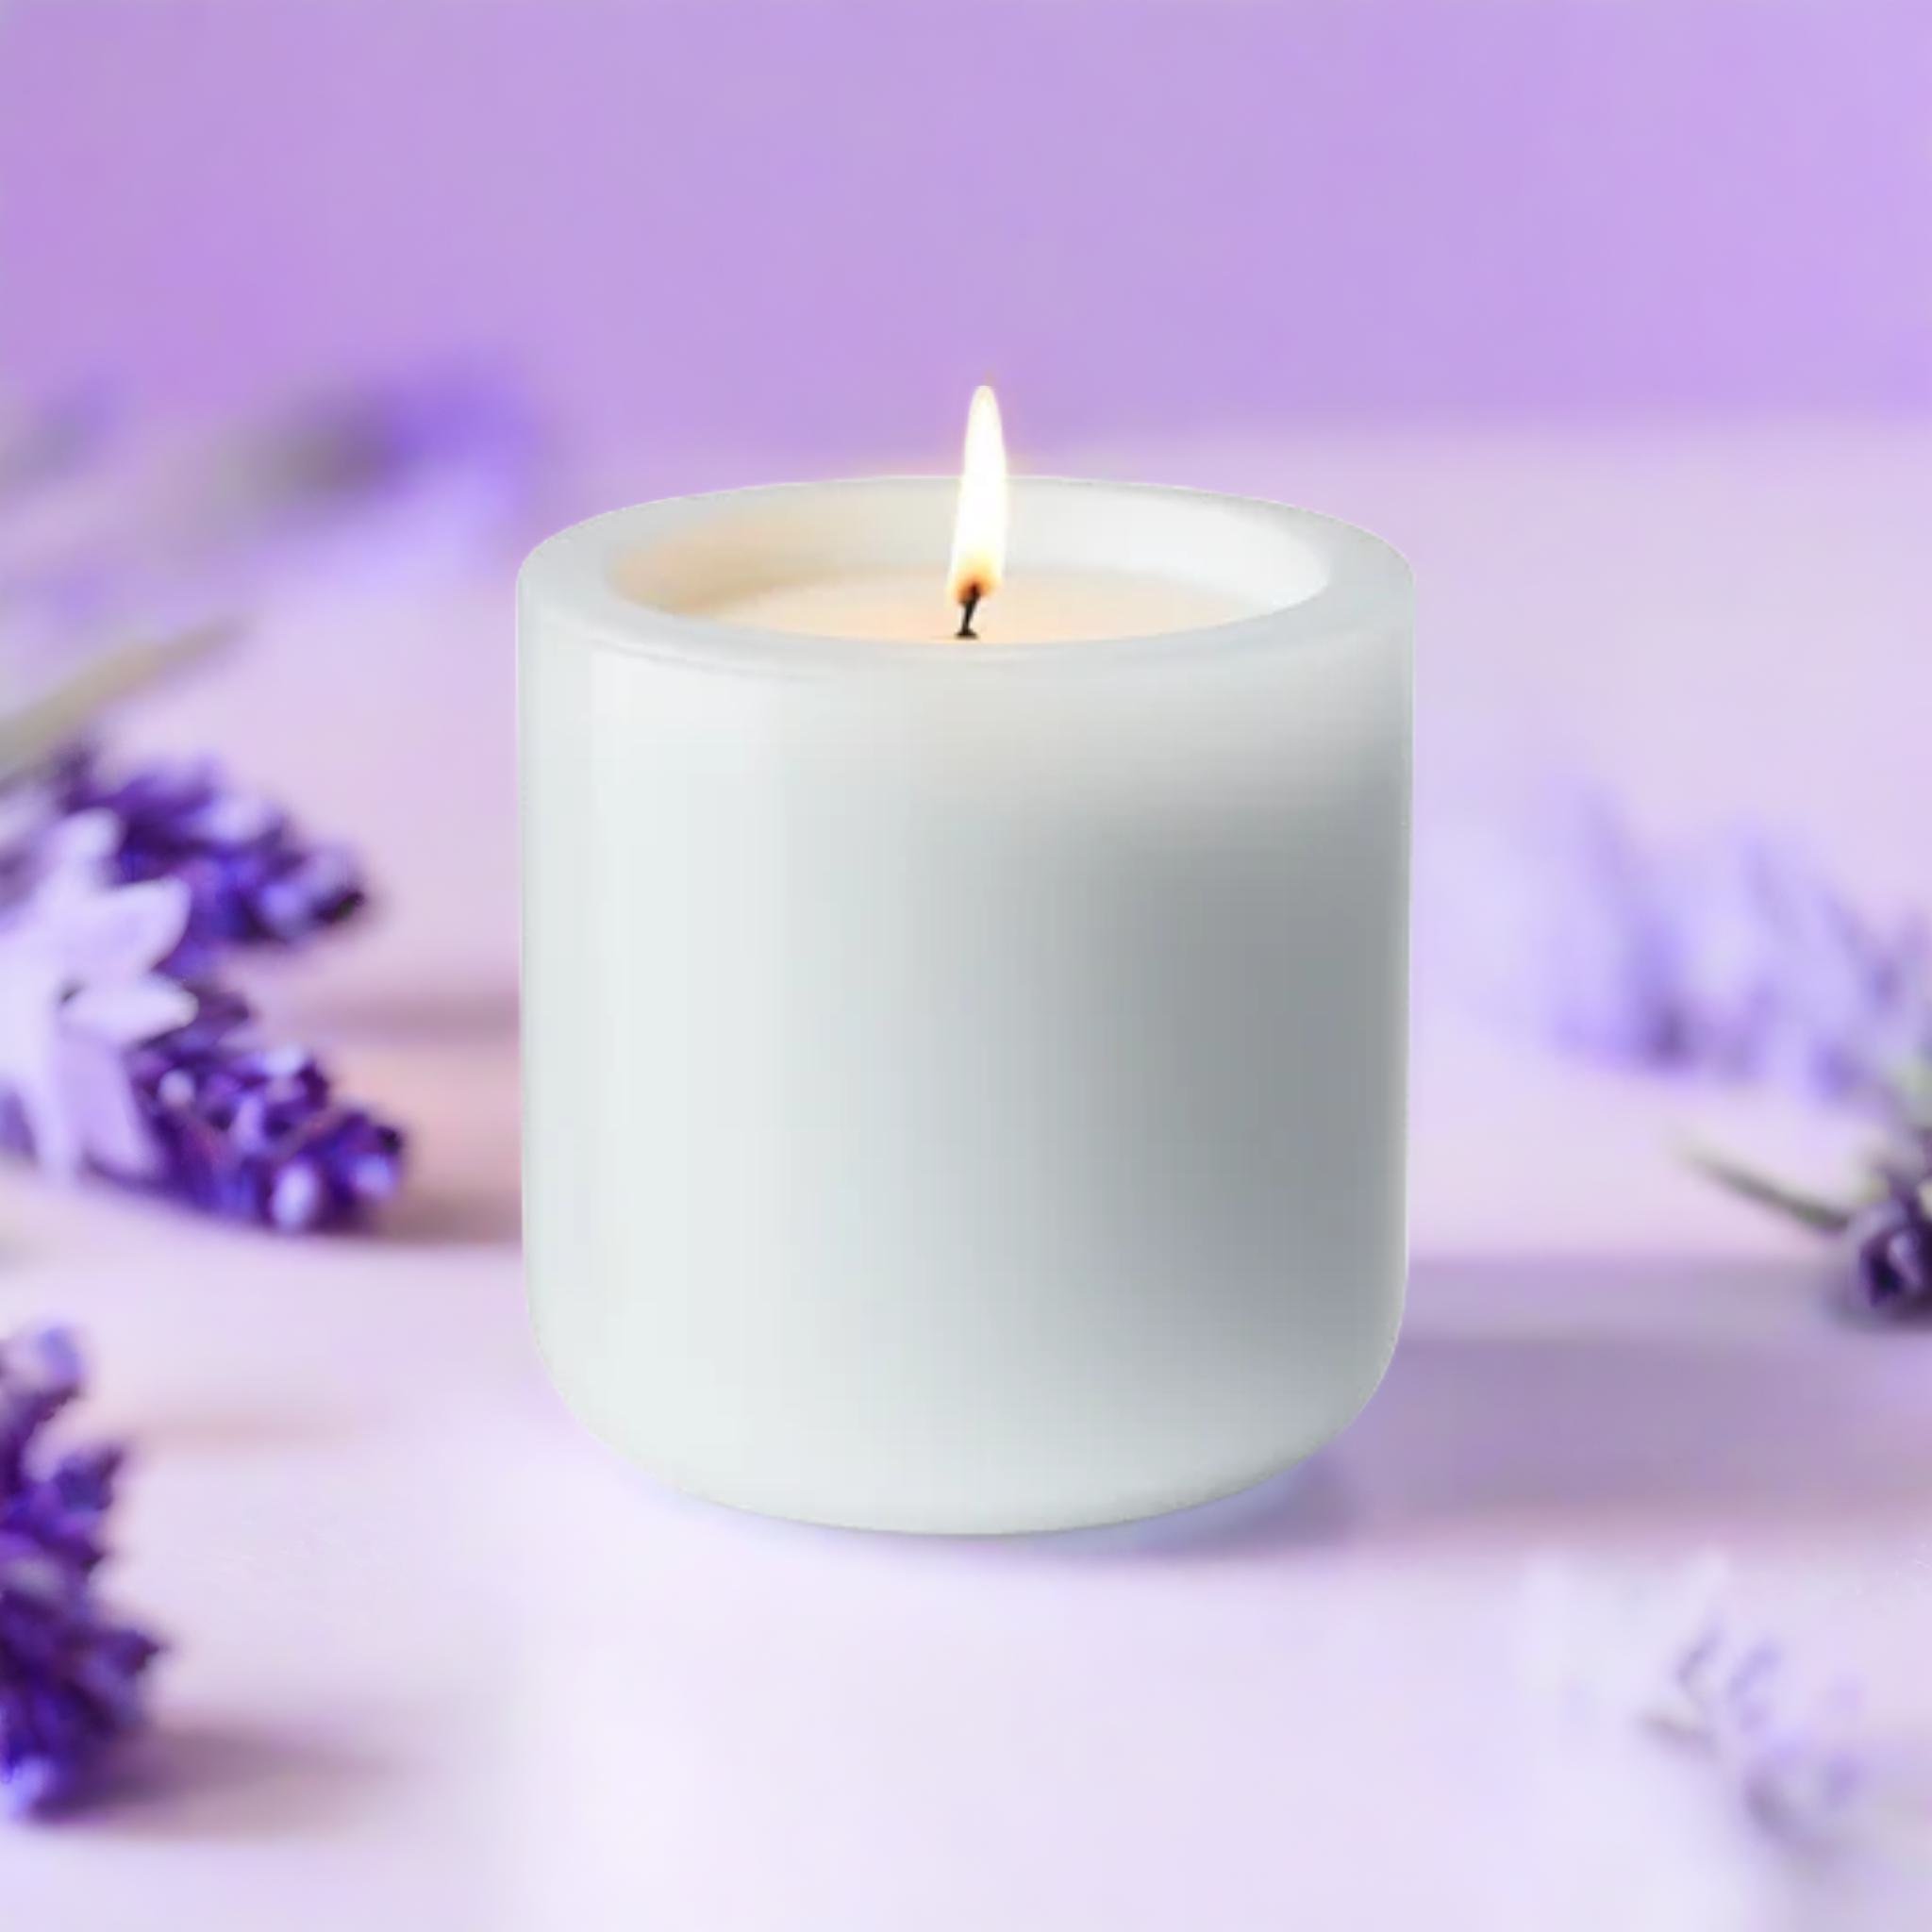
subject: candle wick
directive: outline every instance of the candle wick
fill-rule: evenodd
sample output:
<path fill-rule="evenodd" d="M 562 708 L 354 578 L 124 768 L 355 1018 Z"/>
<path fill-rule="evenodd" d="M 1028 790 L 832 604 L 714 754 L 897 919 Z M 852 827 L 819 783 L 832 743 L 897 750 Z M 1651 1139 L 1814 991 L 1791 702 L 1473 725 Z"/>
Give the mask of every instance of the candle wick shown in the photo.
<path fill-rule="evenodd" d="M 955 638 L 961 640 L 976 640 L 976 634 L 972 627 L 974 617 L 983 593 L 977 586 L 970 587 L 962 600 L 960 623 Z"/>

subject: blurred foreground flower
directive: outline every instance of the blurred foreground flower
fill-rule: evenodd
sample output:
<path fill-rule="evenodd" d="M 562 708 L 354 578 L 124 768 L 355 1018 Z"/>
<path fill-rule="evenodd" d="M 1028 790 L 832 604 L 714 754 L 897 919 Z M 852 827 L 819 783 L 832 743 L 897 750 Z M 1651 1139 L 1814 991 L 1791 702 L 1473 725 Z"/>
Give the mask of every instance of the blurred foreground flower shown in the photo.
<path fill-rule="evenodd" d="M 1838 1839 L 1863 1822 L 1862 1810 L 1883 1797 L 1874 1790 L 1874 1764 L 1857 1730 L 1857 1697 L 1850 1683 L 1804 1671 L 1776 1638 L 1740 1618 L 1727 1564 L 1706 1556 L 1664 1575 L 1633 1582 L 1561 1563 L 1543 1563 L 1530 1577 L 1528 1639 L 1542 1687 L 1572 1709 L 1674 1738 L 1704 1751 L 1732 1785 L 1751 1816 L 1782 1840 L 1809 1843 Z"/>
<path fill-rule="evenodd" d="M 534 495 L 541 441 L 532 411 L 517 387 L 474 370 L 444 366 L 308 396 L 209 447 L 195 469 L 192 492 L 177 489 L 170 523 L 184 552 L 256 583 L 267 571 L 323 566 L 336 573 L 345 564 L 423 573 L 472 555 L 493 540 L 516 531 Z"/>
<path fill-rule="evenodd" d="M 396 565 L 415 576 L 514 537 L 539 489 L 543 437 L 521 386 L 481 370 L 444 363 L 304 394 L 267 413 L 196 434 L 144 434 L 131 411 L 116 418 L 98 396 L 65 398 L 0 429 L 0 592 L 65 587 L 73 615 L 98 618 L 128 604 L 172 605 L 190 591 L 256 594 L 314 566 L 369 560 Z"/>
<path fill-rule="evenodd" d="M 1673 1678 L 1645 1715 L 1653 1725 L 1707 1748 L 1732 1777 L 1752 1814 L 1774 1832 L 1795 1839 L 1827 1838 L 1847 1822 L 1867 1783 L 1868 1768 L 1856 1733 L 1859 1699 L 1848 1681 L 1811 1682 L 1778 1640 L 1719 1611 L 1695 1629 L 1678 1658 Z"/>
<path fill-rule="evenodd" d="M 75 473 L 105 445 L 111 428 L 113 412 L 106 393 L 96 386 L 80 386 L 60 391 L 25 408 L 10 408 L 0 414 L 0 505 L 9 498 L 20 498 Z"/>
<path fill-rule="evenodd" d="M 62 815 L 60 780 L 43 788 L 55 802 L 27 811 L 11 845 L 0 841 L 0 879 L 13 896 L 0 908 L 0 1144 L 30 1156 L 60 1179 L 86 1174 L 158 1192 L 202 1210 L 293 1233 L 357 1225 L 401 1183 L 403 1135 L 365 1109 L 338 1102 L 324 1069 L 306 1051 L 265 1046 L 254 1035 L 246 1004 L 208 977 L 230 945 L 295 941 L 360 904 L 354 866 L 300 846 L 273 809 L 242 819 L 213 785 L 150 786 L 171 807 L 200 800 L 186 815 L 155 805 L 137 780 L 107 795 L 119 800 Z M 91 797 L 85 761 L 67 760 L 79 797 Z M 254 835 L 226 844 L 223 833 Z"/>
<path fill-rule="evenodd" d="M 1932 1307 L 1932 1180 L 1921 1180 L 1915 1185 L 1896 1180 L 1886 1198 L 1857 1212 L 1846 1228 L 1854 1257 L 1857 1283 L 1866 1306 L 1878 1312 L 1906 1311 L 1921 1312 Z"/>
<path fill-rule="evenodd" d="M 1489 824 L 1445 840 L 1434 898 L 1459 976 L 1499 1015 L 1564 1048 L 1632 1066 L 1783 1082 L 1815 1097 L 1870 1100 L 1899 1062 L 1932 1043 L 1932 947 L 1917 921 L 1881 926 L 1859 912 L 1802 854 L 1757 832 L 1743 832 L 1671 852 L 1642 840 L 1603 793 L 1580 790 L 1542 798 L 1507 824 Z"/>
<path fill-rule="evenodd" d="M 83 1799 L 109 1746 L 142 1723 L 143 1680 L 160 1647 L 151 1636 L 108 1613 L 96 1595 L 96 1573 L 104 1557 L 103 1531 L 124 1457 L 119 1446 L 102 1444 L 53 1454 L 42 1441 L 47 1424 L 83 1390 L 83 1365 L 73 1336 L 59 1328 L 17 1335 L 0 1345 L 0 1806 L 15 1815 L 51 1811 Z"/>
<path fill-rule="evenodd" d="M 1859 1312 L 1886 1318 L 1932 1317 L 1932 1122 L 1924 1091 L 1932 1076 L 1932 1063 L 1921 1061 L 1886 1086 L 1890 1121 L 1870 1148 L 1861 1175 L 1842 1197 L 1811 1191 L 1732 1152 L 1707 1145 L 1691 1146 L 1688 1157 L 1702 1173 L 1741 1197 L 1839 1242 L 1844 1257 L 1847 1292 Z"/>
<path fill-rule="evenodd" d="M 443 367 L 300 399 L 277 413 L 196 440 L 132 438 L 94 395 L 65 398 L 0 426 L 0 778 L 27 768 L 89 729 L 106 707 L 190 662 L 238 630 L 244 617 L 322 584 L 423 577 L 472 559 L 500 541 L 520 536 L 538 486 L 541 437 L 518 388 L 480 374 Z"/>

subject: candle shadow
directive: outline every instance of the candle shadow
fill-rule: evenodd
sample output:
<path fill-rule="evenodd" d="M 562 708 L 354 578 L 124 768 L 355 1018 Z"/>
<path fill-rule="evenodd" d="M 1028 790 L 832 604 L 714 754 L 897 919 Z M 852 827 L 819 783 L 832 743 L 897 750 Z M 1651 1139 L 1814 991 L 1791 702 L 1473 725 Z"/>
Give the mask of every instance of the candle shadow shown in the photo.
<path fill-rule="evenodd" d="M 1405 1332 L 1384 1382 L 1357 1420 L 1309 1460 L 1235 1494 L 1170 1514 L 1114 1525 L 1005 1537 L 928 1537 L 839 1529 L 742 1517 L 651 1487 L 658 1507 L 675 1510 L 691 1524 L 904 1562 L 1172 1566 L 1314 1560 L 1362 1549 L 1387 1555 L 1443 1541 L 1530 1548 L 1579 1543 L 1622 1527 L 1707 1541 L 1755 1519 L 1789 1530 L 1840 1522 L 1847 1508 L 1924 1507 L 1932 1462 L 1932 1328 L 1862 1328 L 1834 1316 L 1814 1263 L 1770 1260 L 1509 1258 L 1419 1268 Z M 646 1481 L 612 1457 L 626 1483 Z"/>
<path fill-rule="evenodd" d="M 1045 1559 L 1193 1563 L 1284 1557 L 1348 1543 L 1390 1548 L 1489 1523 L 1515 1540 L 1571 1541 L 1625 1518 L 1706 1535 L 1725 1518 L 1773 1519 L 1784 1526 L 1840 1518 L 1847 1505 L 1907 1507 L 1923 1499 L 1932 1458 L 1932 1406 L 1924 1399 L 1932 1339 L 1925 1326 L 1876 1329 L 1835 1317 L 1813 1264 L 1777 1261 L 1510 1259 L 1419 1269 L 1407 1329 L 1384 1382 L 1356 1423 L 1308 1462 L 1223 1501 L 1118 1527 L 1002 1540 L 998 1547 Z"/>
<path fill-rule="evenodd" d="M 1231 1495 L 1158 1516 L 1115 1524 L 989 1540 L 993 1546 L 1031 1556 L 1072 1560 L 1141 1560 L 1209 1558 L 1262 1550 L 1288 1551 L 1334 1544 L 1349 1535 L 1353 1515 L 1345 1470 L 1330 1453 L 1322 1453 Z"/>
<path fill-rule="evenodd" d="M 1393 1536 L 1454 1517 L 1544 1518 L 1553 1533 L 1591 1518 L 1641 1510 L 1656 1516 L 1771 1512 L 1786 1523 L 1840 1510 L 1848 1495 L 1869 1502 L 1923 1494 L 1932 1436 L 1923 1402 L 1914 1413 L 1879 1387 L 1796 1356 L 1780 1358 L 1738 1343 L 1707 1340 L 1417 1337 L 1377 1400 L 1338 1449 L 1360 1502 L 1363 1526 Z"/>

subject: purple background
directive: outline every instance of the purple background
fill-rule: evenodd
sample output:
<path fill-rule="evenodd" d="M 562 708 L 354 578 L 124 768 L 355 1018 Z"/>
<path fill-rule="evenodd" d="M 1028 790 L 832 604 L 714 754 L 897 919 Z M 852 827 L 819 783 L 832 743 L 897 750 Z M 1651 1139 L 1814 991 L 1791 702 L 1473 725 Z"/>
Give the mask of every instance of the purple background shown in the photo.
<path fill-rule="evenodd" d="M 679 1502 L 608 1463 L 541 1391 L 521 1314 L 509 556 L 432 589 L 319 572 L 227 665 L 127 717 L 128 750 L 212 750 L 371 858 L 385 907 L 371 932 L 261 986 L 276 1037 L 310 1041 L 416 1136 L 414 1175 L 381 1241 L 282 1244 L 0 1175 L 0 1322 L 59 1313 L 94 1341 L 105 1383 L 89 1423 L 139 1444 L 113 1590 L 172 1637 L 155 1757 L 101 1820 L 7 1840 L 5 1902 L 23 1927 L 726 1932 L 1483 1926 L 1487 1932 L 1926 1927 L 1925 1869 L 1906 1858 L 1860 1909 L 1832 1888 L 1862 1872 L 1746 1842 L 1735 1795 L 1695 1753 L 1543 1754 L 1515 1728 L 1523 1575 L 1551 1549 L 1641 1566 L 1724 1547 L 1801 1671 L 1856 1675 L 1886 1741 L 1931 1740 L 1927 1341 L 1830 1324 L 1822 1251 L 1715 1192 L 1679 1162 L 1687 1093 L 1556 1058 L 1434 1005 L 1416 1027 L 1412 1312 L 1389 1384 L 1334 1452 L 1291 1480 L 1165 1524 L 1027 1545 L 930 1545 L 787 1530 Z M 1924 526 L 1932 493 L 1932 6 L 1917 0 L 0 0 L 0 391 L 98 374 L 192 419 L 275 401 L 290 386 L 476 353 L 531 379 L 574 442 L 611 452 L 633 494 L 800 471 L 954 461 L 968 385 L 1000 380 L 1022 461 L 1097 443 L 1121 473 L 1308 501 L 1387 532 L 1422 582 L 1423 859 L 1508 749 L 1607 779 L 1659 827 L 1790 819 L 1877 910 L 1926 901 Z"/>
<path fill-rule="evenodd" d="M 104 371 L 185 409 L 226 408 L 300 381 L 467 348 L 527 370 L 567 429 L 676 451 L 949 458 L 967 385 L 990 374 L 1038 442 L 1304 418 L 1777 409 L 1924 411 L 1931 402 L 1932 15 L 1920 0 L 948 0 L 935 7 L 845 0 L 236 5 L 230 0 L 18 0 L 0 27 L 0 373 L 21 387 Z"/>

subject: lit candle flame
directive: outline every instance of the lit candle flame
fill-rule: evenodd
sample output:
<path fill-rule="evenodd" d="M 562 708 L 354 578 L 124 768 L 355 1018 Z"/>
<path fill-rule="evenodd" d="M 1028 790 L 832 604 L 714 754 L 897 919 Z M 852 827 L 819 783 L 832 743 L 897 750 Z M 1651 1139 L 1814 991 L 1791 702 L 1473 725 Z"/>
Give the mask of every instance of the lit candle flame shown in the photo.
<path fill-rule="evenodd" d="M 959 635 L 970 636 L 974 609 L 999 589 L 1003 576 L 1008 521 L 1008 472 L 1002 425 L 997 401 L 991 387 L 981 385 L 974 394 L 969 412 L 949 580 L 949 597 L 965 611 Z"/>

